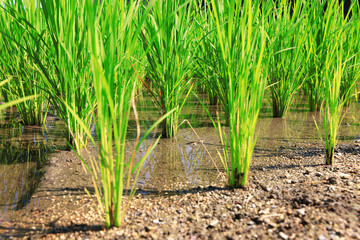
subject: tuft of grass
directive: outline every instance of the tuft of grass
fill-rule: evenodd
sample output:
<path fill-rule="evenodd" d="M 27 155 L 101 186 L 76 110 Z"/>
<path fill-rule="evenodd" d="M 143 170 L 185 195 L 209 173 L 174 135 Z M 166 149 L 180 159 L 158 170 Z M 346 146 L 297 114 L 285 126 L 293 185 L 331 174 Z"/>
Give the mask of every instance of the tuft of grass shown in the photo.
<path fill-rule="evenodd" d="M 345 99 L 341 99 L 340 90 L 342 75 L 346 66 L 346 62 L 343 63 L 343 48 L 342 38 L 340 37 L 335 40 L 340 41 L 340 45 L 333 41 L 333 47 L 328 54 L 325 62 L 325 66 L 329 68 L 335 66 L 334 70 L 330 70 L 325 72 L 326 80 L 324 83 L 325 93 L 325 101 L 322 107 L 323 122 L 324 126 L 325 142 L 325 164 L 329 165 L 333 164 L 334 158 L 334 150 L 336 146 L 337 140 L 338 131 L 343 115 L 342 111 L 343 109 Z"/>
<path fill-rule="evenodd" d="M 86 0 L 85 14 L 87 21 L 91 59 L 92 78 L 94 83 L 97 104 L 96 115 L 96 128 L 99 140 L 100 157 L 98 165 L 95 160 L 91 162 L 91 168 L 100 210 L 104 205 L 106 227 L 121 226 L 124 221 L 126 212 L 135 193 L 136 182 L 139 175 L 142 164 L 156 146 L 160 138 L 157 138 L 153 144 L 149 146 L 139 161 L 135 161 L 136 152 L 148 135 L 160 122 L 173 113 L 176 109 L 170 110 L 161 118 L 140 138 L 140 126 L 138 125 L 137 137 L 135 150 L 128 161 L 125 160 L 125 143 L 130 111 L 133 107 L 135 119 L 137 115 L 134 96 L 136 91 L 137 70 L 141 61 L 133 57 L 139 53 L 135 50 L 139 47 L 138 37 L 143 24 L 154 2 L 150 1 L 145 9 L 140 2 L 124 0 L 118 1 L 109 1 L 100 3 L 90 0 Z M 129 192 L 128 201 L 124 202 L 123 195 L 125 191 Z M 100 174 L 101 179 L 97 178 Z"/>
<path fill-rule="evenodd" d="M 194 25 L 193 20 L 193 0 L 181 1 L 171 1 L 165 0 L 163 1 L 155 1 L 152 9 L 147 19 L 146 19 L 142 33 L 143 44 L 147 52 L 146 56 L 148 63 L 148 76 L 151 82 L 152 88 L 147 88 L 154 100 L 162 115 L 163 115 L 175 108 L 176 110 L 166 118 L 162 124 L 164 137 L 170 138 L 176 135 L 180 112 L 192 88 L 190 80 L 191 76 L 191 69 L 192 55 L 189 49 L 192 42 Z"/>
<path fill-rule="evenodd" d="M 218 92 L 224 92 L 222 104 L 229 117 L 230 139 L 230 161 L 228 150 L 228 141 L 222 128 L 219 123 L 217 129 L 224 148 L 221 157 L 229 179 L 229 185 L 236 188 L 246 186 L 252 155 L 256 141 L 255 135 L 255 128 L 263 97 L 267 79 L 262 76 L 262 66 L 266 40 L 263 25 L 264 20 L 260 14 L 260 1 L 253 1 L 249 0 L 245 1 L 236 0 L 226 1 L 219 1 L 211 0 L 212 11 L 211 12 L 211 17 L 216 27 L 217 38 L 215 39 L 214 46 L 219 57 L 219 69 L 217 81 L 217 85 L 222 89 Z"/>
<path fill-rule="evenodd" d="M 93 129 L 93 110 L 95 106 L 95 98 L 93 82 L 91 78 L 90 61 L 90 54 L 88 48 L 88 40 L 84 1 L 70 1 L 70 2 L 51 0 L 41 0 L 41 7 L 47 27 L 47 30 L 51 40 L 49 44 L 51 46 L 49 54 L 52 58 L 52 64 L 49 70 L 45 70 L 43 62 L 38 61 L 41 70 L 46 71 L 43 86 L 49 93 L 52 106 L 56 109 L 58 115 L 63 120 L 67 130 L 66 137 L 69 143 L 77 149 L 86 147 L 88 142 L 88 137 L 84 130 L 78 123 L 69 109 L 76 112 L 88 129 Z"/>
<path fill-rule="evenodd" d="M 302 0 L 294 3 L 290 3 L 286 0 L 279 1 L 268 1 L 263 7 L 264 14 L 266 14 L 265 27 L 269 41 L 267 49 L 268 62 L 267 66 L 267 70 L 272 98 L 272 103 L 273 117 L 282 117 L 286 114 L 303 83 L 305 78 L 305 61 L 303 51 L 303 46 L 306 40 L 306 35 L 303 28 L 302 22 L 303 18 L 302 14 L 303 4 Z"/>
<path fill-rule="evenodd" d="M 206 2 L 203 5 L 201 1 L 196 5 L 196 13 L 194 16 L 194 20 L 196 24 L 196 28 L 194 36 L 193 47 L 195 56 L 194 63 L 194 68 L 195 74 L 198 79 L 198 85 L 203 92 L 207 93 L 210 105 L 215 105 L 220 102 L 224 102 L 224 94 L 218 86 L 216 81 L 218 70 L 219 63 L 218 61 L 219 57 L 218 54 L 220 53 L 215 51 L 214 43 L 216 36 L 216 27 L 210 16 L 210 3 Z"/>
<path fill-rule="evenodd" d="M 328 2 L 327 8 L 325 12 L 326 26 L 327 29 L 331 29 L 332 31 L 324 44 L 326 47 L 326 52 L 323 53 L 324 60 L 322 63 L 323 68 L 319 74 L 319 78 L 322 79 L 322 86 L 324 89 L 324 102 L 321 108 L 323 120 L 325 139 L 325 164 L 330 165 L 334 163 L 334 152 L 337 142 L 337 137 L 339 128 L 344 115 L 343 110 L 344 106 L 354 94 L 353 90 L 357 83 L 359 78 L 359 74 L 350 80 L 348 78 L 348 88 L 341 88 L 344 78 L 344 74 L 348 68 L 354 66 L 349 66 L 354 56 L 350 56 L 352 52 L 348 49 L 344 49 L 344 44 L 348 39 L 349 34 L 348 29 L 347 17 L 343 17 L 344 15 L 341 9 L 343 6 L 339 5 L 335 2 Z M 350 40 L 354 41 L 355 39 Z"/>
<path fill-rule="evenodd" d="M 91 55 L 91 61 L 96 100 L 98 104 L 97 109 L 97 123 L 96 127 L 99 139 L 100 156 L 99 167 L 93 168 L 93 171 L 98 168 L 101 174 L 102 190 L 97 185 L 96 192 L 101 191 L 104 198 L 104 203 L 107 227 L 120 226 L 124 219 L 123 196 L 127 171 L 129 164 L 125 164 L 125 142 L 132 95 L 135 89 L 135 84 L 131 62 L 132 52 L 134 51 L 136 39 L 136 28 L 134 20 L 140 8 L 135 5 L 133 1 L 129 4 L 125 1 L 111 1 L 100 3 L 88 0 L 86 3 L 86 14 Z M 115 158 L 112 152 L 115 151 Z"/>
<path fill-rule="evenodd" d="M 354 84 L 354 80 L 358 80 L 360 73 L 360 45 L 358 39 L 360 39 L 360 2 L 356 1 L 353 1 L 347 16 L 343 11 L 342 15 L 345 16 L 344 28 L 344 39 L 343 50 L 349 57 L 347 62 L 347 66 L 344 70 L 342 77 L 341 83 L 340 90 L 341 97 L 347 99 L 345 105 L 349 105 L 356 100 L 357 96 L 358 88 L 357 84 Z M 344 96 L 344 94 L 349 94 L 352 96 Z M 340 8 L 344 9 L 342 4 Z"/>
<path fill-rule="evenodd" d="M 38 52 L 41 47 L 36 44 L 36 39 L 28 39 L 26 36 L 27 30 L 22 27 L 18 21 L 13 20 L 13 16 L 6 11 L 16 10 L 17 16 L 25 18 L 30 22 L 37 31 L 41 32 L 45 26 L 45 22 L 41 20 L 42 16 L 40 10 L 40 5 L 38 1 L 31 1 L 25 0 L 20 2 L 8 1 L 4 2 L 1 7 L 0 20 L 1 31 L 0 40 L 1 44 L 0 63 L 0 79 L 12 78 L 2 92 L 6 91 L 7 100 L 15 100 L 34 95 L 39 96 L 29 101 L 25 101 L 15 104 L 18 110 L 23 124 L 28 125 L 41 125 L 45 120 L 49 105 L 47 99 L 47 95 L 41 86 L 42 76 L 34 66 L 35 64 L 33 60 L 26 50 L 18 45 L 19 44 L 33 48 L 33 51 Z"/>

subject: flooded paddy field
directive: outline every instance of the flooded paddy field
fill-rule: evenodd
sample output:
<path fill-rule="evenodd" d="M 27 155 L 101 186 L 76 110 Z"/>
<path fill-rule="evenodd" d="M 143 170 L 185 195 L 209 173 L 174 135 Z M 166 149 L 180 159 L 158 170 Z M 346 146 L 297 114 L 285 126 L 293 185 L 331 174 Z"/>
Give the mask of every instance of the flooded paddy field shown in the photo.
<path fill-rule="evenodd" d="M 302 111 L 300 107 L 289 113 L 286 118 L 272 118 L 265 105 L 257 124 L 258 138 L 252 161 L 248 187 L 244 189 L 228 189 L 226 176 L 217 152 L 221 150 L 221 144 L 213 127 L 201 105 L 189 101 L 183 111 L 182 119 L 188 119 L 194 129 L 184 123 L 175 139 L 161 139 L 154 151 L 145 161 L 139 176 L 137 194 L 130 203 L 124 226 L 119 228 L 104 229 L 104 220 L 98 213 L 91 177 L 75 152 L 67 150 L 61 122 L 51 115 L 44 127 L 24 127 L 19 123 L 15 112 L 2 113 L 1 144 L 2 158 L 0 174 L 1 188 L 1 238 L 88 239 L 226 239 L 360 239 L 360 125 L 357 118 L 358 106 L 348 108 L 339 135 L 339 142 L 335 155 L 336 162 L 332 167 L 324 165 L 324 144 L 320 139 L 314 120 L 321 126 L 321 114 Z M 140 104 L 138 109 L 142 126 L 145 130 L 157 117 L 156 110 L 148 106 Z M 126 147 L 129 157 L 133 150 L 135 135 L 135 125 L 131 124 L 128 132 L 129 140 Z M 96 145 L 80 151 L 86 162 L 91 157 L 96 158 Z M 144 142 L 138 154 L 142 155 L 162 129 L 158 130 Z M 208 111 L 215 115 L 218 110 L 215 106 Z"/>
<path fill-rule="evenodd" d="M 359 173 L 360 135 L 359 97 L 360 57 L 360 1 L 273 1 L 252 0 L 220 1 L 88 1 L 3 1 L 0 12 L 0 239 L 283 239 L 360 239 Z"/>

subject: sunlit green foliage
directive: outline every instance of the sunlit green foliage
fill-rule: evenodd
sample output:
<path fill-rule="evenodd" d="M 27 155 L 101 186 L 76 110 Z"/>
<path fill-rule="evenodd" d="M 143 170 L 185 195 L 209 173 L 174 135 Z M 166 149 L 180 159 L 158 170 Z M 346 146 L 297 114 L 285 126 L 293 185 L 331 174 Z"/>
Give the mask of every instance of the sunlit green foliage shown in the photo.
<path fill-rule="evenodd" d="M 191 0 L 183 1 L 157 0 L 147 1 L 123 0 L 95 1 L 91 0 L 71 1 L 44 0 L 38 1 L 1 1 L 0 12 L 0 89 L 6 102 L 0 110 L 16 103 L 25 124 L 42 124 L 49 104 L 63 121 L 67 131 L 66 138 L 75 150 L 86 147 L 89 140 L 99 147 L 99 158 L 91 162 L 88 168 L 92 173 L 99 209 L 103 208 L 107 227 L 123 225 L 128 204 L 135 192 L 137 176 L 144 160 L 156 146 L 159 138 L 146 150 L 141 159 L 135 159 L 136 151 L 149 132 L 161 121 L 164 137 L 176 137 L 181 109 L 197 81 L 204 91 L 222 107 L 230 132 L 227 136 L 223 126 L 213 121 L 223 146 L 220 156 L 231 187 L 246 187 L 253 152 L 256 142 L 255 129 L 267 83 L 272 95 L 274 117 L 283 117 L 290 107 L 295 95 L 301 90 L 308 96 L 310 111 L 322 110 L 323 115 L 326 147 L 326 164 L 332 164 L 338 131 L 343 115 L 343 106 L 352 102 L 356 94 L 360 70 L 359 54 L 360 48 L 359 5 L 356 0 L 346 15 L 342 5 L 330 0 L 305 1 L 269 0 Z M 130 158 L 125 157 L 125 144 L 130 112 L 134 114 L 137 123 L 135 95 L 142 92 L 137 88 L 140 82 L 157 106 L 162 116 L 140 139 L 139 125 L 134 151 Z M 94 141 L 92 130 L 95 125 L 98 143 Z M 124 191 L 129 191 L 129 201 L 124 201 Z"/>
<path fill-rule="evenodd" d="M 140 63 L 134 57 L 136 49 L 140 45 L 137 40 L 143 23 L 149 12 L 150 7 L 146 10 L 142 9 L 142 5 L 134 1 L 121 0 L 104 2 L 100 4 L 90 0 L 86 0 L 86 14 L 89 38 L 89 45 L 91 53 L 92 77 L 94 84 L 97 103 L 96 126 L 99 139 L 100 156 L 99 163 L 92 161 L 92 168 L 99 205 L 102 206 L 101 196 L 103 195 L 107 227 L 118 226 L 122 225 L 131 199 L 135 194 L 136 181 L 142 164 L 157 144 L 159 138 L 148 148 L 142 158 L 135 161 L 136 152 L 142 142 L 155 126 L 174 111 L 170 110 L 161 118 L 140 138 L 140 131 L 138 135 L 135 150 L 129 160 L 125 161 L 125 144 L 130 112 L 132 106 L 136 117 L 135 99 L 137 71 Z M 124 202 L 123 195 L 125 191 L 129 191 L 129 201 Z M 101 174 L 101 184 L 98 179 L 98 174 Z"/>
<path fill-rule="evenodd" d="M 153 97 L 162 114 L 166 114 L 171 110 L 175 108 L 176 110 L 166 118 L 162 124 L 163 130 L 163 136 L 170 138 L 175 136 L 179 122 L 179 114 L 191 89 L 190 82 L 192 75 L 190 71 L 192 56 L 190 48 L 193 38 L 194 31 L 193 14 L 193 0 L 183 1 L 171 1 L 166 0 L 162 1 L 155 1 L 154 5 L 144 25 L 142 38 L 145 49 L 147 49 L 148 71 L 148 75 L 152 85 L 152 90 L 148 89 Z"/>
<path fill-rule="evenodd" d="M 297 1 L 294 3 L 289 3 L 288 0 L 272 1 L 272 0 L 265 3 L 262 10 L 266 16 L 265 27 L 269 41 L 267 49 L 268 60 L 267 71 L 272 99 L 273 117 L 283 117 L 290 107 L 295 96 L 299 91 L 304 81 L 306 73 L 304 65 L 306 60 L 304 55 L 303 46 L 306 40 L 306 35 L 303 24 L 303 1 Z"/>
<path fill-rule="evenodd" d="M 6 5 L 0 11 L 0 67 L 0 80 L 11 79 L 3 90 L 8 100 L 15 100 L 28 96 L 37 95 L 38 97 L 31 100 L 18 103 L 16 105 L 22 120 L 25 125 L 41 125 L 45 119 L 49 104 L 47 100 L 47 95 L 42 88 L 42 76 L 36 68 L 35 60 L 31 57 L 32 52 L 38 53 L 45 61 L 47 56 L 41 52 L 41 46 L 38 45 L 39 38 L 35 38 L 29 37 L 28 30 L 23 27 L 24 22 L 17 18 L 22 17 L 32 25 L 34 31 L 41 32 L 47 26 L 39 9 L 39 2 L 23 0 L 17 3 L 13 1 L 6 1 Z M 31 52 L 25 50 L 31 48 Z"/>
<path fill-rule="evenodd" d="M 319 75 L 323 81 L 325 99 L 321 109 L 323 117 L 325 145 L 325 163 L 330 166 L 334 161 L 334 152 L 337 142 L 338 131 L 344 115 L 343 110 L 344 105 L 355 95 L 354 89 L 356 88 L 356 84 L 360 76 L 359 68 L 354 63 L 354 58 L 356 62 L 357 53 L 354 54 L 353 47 L 358 48 L 359 43 L 355 44 L 349 41 L 349 34 L 353 34 L 357 29 L 356 25 L 349 26 L 347 22 L 347 18 L 342 11 L 342 5 L 339 5 L 333 2 L 328 2 L 327 9 L 325 15 L 327 20 L 327 24 L 333 31 L 331 34 L 331 38 L 328 38 L 326 43 L 327 47 L 323 64 L 324 68 L 322 72 Z M 329 26 L 339 26 L 336 28 L 332 28 Z M 347 72 L 349 75 L 345 76 L 343 75 Z M 351 39 L 351 41 L 358 42 L 354 39 Z"/>
<path fill-rule="evenodd" d="M 219 92 L 223 93 L 223 99 L 221 102 L 226 113 L 228 111 L 230 134 L 230 159 L 229 161 L 228 142 L 224 133 L 220 126 L 217 128 L 223 145 L 224 145 L 222 159 L 229 178 L 229 185 L 233 187 L 242 187 L 246 186 L 249 169 L 253 151 L 255 146 L 256 140 L 254 136 L 255 128 L 263 97 L 266 84 L 266 80 L 262 75 L 262 62 L 265 49 L 265 32 L 263 28 L 263 24 L 264 18 L 261 18 L 260 11 L 260 1 L 218 1 L 212 0 L 211 3 L 212 8 L 211 17 L 216 27 L 217 38 L 215 40 L 214 45 L 219 58 L 219 71 L 216 79 Z"/>

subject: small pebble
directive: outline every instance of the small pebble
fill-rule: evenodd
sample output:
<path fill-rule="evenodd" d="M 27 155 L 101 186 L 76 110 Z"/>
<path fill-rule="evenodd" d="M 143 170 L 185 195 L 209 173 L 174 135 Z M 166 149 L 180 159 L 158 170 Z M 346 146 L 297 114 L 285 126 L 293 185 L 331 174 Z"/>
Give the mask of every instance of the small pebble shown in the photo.
<path fill-rule="evenodd" d="M 246 224 L 250 226 L 251 226 L 255 224 L 255 222 L 254 221 L 250 221 Z"/>
<path fill-rule="evenodd" d="M 214 226 L 218 224 L 220 222 L 218 221 L 220 220 L 217 219 L 213 220 L 210 224 L 210 226 Z"/>
<path fill-rule="evenodd" d="M 319 235 L 318 238 L 318 240 L 327 240 L 327 238 L 323 235 Z"/>
<path fill-rule="evenodd" d="M 348 174 L 343 173 L 339 172 L 338 174 L 341 179 L 349 179 L 350 177 L 350 175 Z"/>
<path fill-rule="evenodd" d="M 305 208 L 303 208 L 296 210 L 297 214 L 298 212 L 299 214 L 304 216 L 306 213 L 306 212 Z"/>
<path fill-rule="evenodd" d="M 287 235 L 283 232 L 279 232 L 279 237 L 282 239 L 287 240 L 288 239 L 288 235 Z"/>

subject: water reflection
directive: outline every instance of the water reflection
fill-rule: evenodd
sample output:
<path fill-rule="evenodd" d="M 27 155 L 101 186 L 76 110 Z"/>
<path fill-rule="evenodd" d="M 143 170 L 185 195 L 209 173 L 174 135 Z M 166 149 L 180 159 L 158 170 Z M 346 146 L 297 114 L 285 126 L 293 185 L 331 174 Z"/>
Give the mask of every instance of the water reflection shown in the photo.
<path fill-rule="evenodd" d="M 257 133 L 259 136 L 257 145 L 269 145 L 269 141 L 274 146 L 283 142 L 294 142 L 292 143 L 301 142 L 319 142 L 323 134 L 323 125 L 322 114 L 319 112 L 291 112 L 284 118 L 259 118 L 257 126 Z M 344 120 L 339 130 L 339 139 L 347 140 L 355 139 L 355 136 L 360 132 L 359 124 L 354 117 L 355 111 L 346 111 L 345 114 Z M 317 129 L 316 124 L 318 125 L 319 129 Z"/>
<path fill-rule="evenodd" d="M 196 186 L 209 184 L 217 178 L 218 174 L 213 163 L 203 147 L 198 141 L 196 136 L 188 126 L 184 125 L 177 135 L 174 139 L 162 139 L 160 143 L 145 161 L 139 179 L 139 186 L 142 188 L 159 189 L 176 189 L 185 188 L 194 185 Z M 321 112 L 309 112 L 305 111 L 306 105 L 300 105 L 300 110 L 295 109 L 289 112 L 285 118 L 273 118 L 268 116 L 272 115 L 267 111 L 263 111 L 260 115 L 257 125 L 256 133 L 258 137 L 254 155 L 254 162 L 253 167 L 257 164 L 264 165 L 269 165 L 269 162 L 260 162 L 273 156 L 281 156 L 285 151 L 287 157 L 295 159 L 302 159 L 302 157 L 317 155 L 323 153 L 321 137 L 323 125 Z M 217 152 L 221 147 L 216 133 L 209 120 L 206 112 L 199 108 L 203 107 L 191 101 L 183 108 L 183 113 L 180 118 L 189 120 L 193 126 L 196 126 L 196 132 L 204 142 L 218 166 L 222 166 L 219 158 Z M 339 131 L 339 143 L 353 141 L 359 137 L 360 133 L 360 125 L 358 119 L 359 106 L 356 105 L 344 110 L 345 117 Z M 155 109 L 147 110 L 146 105 L 152 103 L 146 100 L 146 104 L 142 106 L 140 114 L 141 118 L 150 126 L 149 119 L 158 116 L 152 114 Z M 142 147 L 143 154 L 153 140 L 145 141 Z M 214 108 L 212 112 L 215 116 L 218 109 Z M 317 129 L 315 122 L 316 122 L 320 130 Z M 227 133 L 229 128 L 225 128 Z M 275 161 L 281 161 L 276 158 Z M 279 162 L 275 164 L 283 164 Z"/>
<path fill-rule="evenodd" d="M 8 211 L 14 211 L 23 207 L 29 203 L 31 196 L 35 191 L 36 189 L 42 174 L 39 170 L 44 162 L 45 160 L 46 146 L 42 143 L 35 149 L 30 143 L 25 149 L 25 145 L 21 148 L 7 144 L 2 145 L 0 148 L 0 155 L 2 156 L 0 162 L 0 177 L 2 184 L 0 187 L 0 205 L 3 210 L 3 218 L 6 218 Z"/>
<path fill-rule="evenodd" d="M 45 160 L 48 149 L 54 147 L 64 145 L 64 140 L 62 136 L 64 127 L 55 117 L 49 118 L 44 127 L 25 127 L 19 124 L 16 111 L 10 110 L 0 114 L 0 195 L 1 217 L 5 218 L 7 213 L 27 205 L 31 199 L 31 194 L 35 191 L 41 175 L 39 170 Z M 217 179 L 218 173 L 211 159 L 197 137 L 187 125 L 183 125 L 175 139 L 162 139 L 145 161 L 138 180 L 138 186 L 145 189 L 163 190 L 189 188 L 201 185 L 208 185 Z M 304 111 L 297 111 L 289 112 L 286 118 L 269 118 L 269 112 L 265 111 L 260 116 L 257 126 L 258 139 L 255 150 L 254 159 L 279 153 L 279 149 L 290 149 L 292 157 L 296 158 L 299 150 L 294 146 L 299 143 L 309 142 L 319 144 L 319 134 L 314 123 L 314 119 L 322 130 L 322 118 L 321 113 L 311 113 Z M 188 119 L 202 140 L 219 168 L 221 165 L 217 152 L 221 148 L 218 137 L 206 112 L 197 101 L 189 101 L 184 108 L 179 120 Z M 358 119 L 358 106 L 348 108 L 338 136 L 343 141 L 353 140 L 360 135 L 360 125 Z M 152 107 L 152 102 L 145 98 L 139 104 L 138 111 L 143 132 L 160 117 L 156 109 Z M 161 129 L 148 137 L 140 147 L 137 157 L 138 160 L 144 155 Z M 135 119 L 131 119 L 128 134 L 129 156 L 132 152 L 136 131 Z M 223 123 L 224 115 L 218 107 L 214 106 L 209 108 L 210 113 L 215 118 L 218 111 L 222 114 L 220 118 Z M 270 162 L 257 164 L 269 166 Z M 33 198 L 33 202 L 38 200 Z"/>
<path fill-rule="evenodd" d="M 8 214 L 13 213 L 18 209 L 22 208 L 28 205 L 31 200 L 37 203 L 38 199 L 30 197 L 36 190 L 42 175 L 41 168 L 46 160 L 46 155 L 55 145 L 59 145 L 60 137 L 63 133 L 63 128 L 57 126 L 56 119 L 50 117 L 45 126 L 25 126 L 21 125 L 15 108 L 10 108 L 0 113 L 0 194 L 0 219 L 6 219 Z"/>
<path fill-rule="evenodd" d="M 199 144 L 194 134 L 187 129 L 181 129 L 175 139 L 162 139 L 156 148 L 145 161 L 139 177 L 138 185 L 142 188 L 153 189 L 176 189 L 207 184 L 217 176 L 217 171 L 206 152 L 203 146 Z M 143 150 L 139 154 L 138 158 L 142 156 L 153 140 L 146 140 L 143 145 Z"/>

